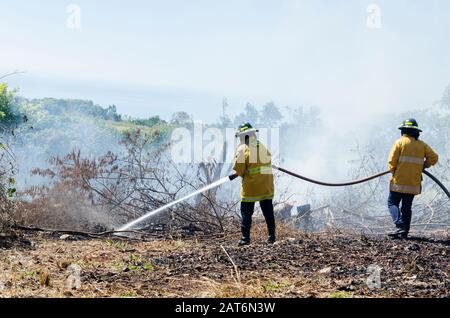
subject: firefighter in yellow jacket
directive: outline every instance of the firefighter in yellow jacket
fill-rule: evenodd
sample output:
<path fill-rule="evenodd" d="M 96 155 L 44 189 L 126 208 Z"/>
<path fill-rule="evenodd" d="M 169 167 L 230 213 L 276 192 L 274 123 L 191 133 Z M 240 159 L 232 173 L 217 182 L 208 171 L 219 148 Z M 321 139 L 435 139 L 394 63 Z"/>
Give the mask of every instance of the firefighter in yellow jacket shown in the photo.
<path fill-rule="evenodd" d="M 396 141 L 392 147 L 389 157 L 388 167 L 392 174 L 390 185 L 390 194 L 388 200 L 388 205 L 390 213 L 397 229 L 390 236 L 396 238 L 407 238 L 410 228 L 412 213 L 411 208 L 415 196 L 421 193 L 422 171 L 438 163 L 438 155 L 424 142 L 419 139 L 421 131 L 415 119 L 407 119 L 399 128 L 401 131 L 401 138 Z"/>
<path fill-rule="evenodd" d="M 254 213 L 255 202 L 259 202 L 267 224 L 268 232 L 268 243 L 274 243 L 276 239 L 275 234 L 275 224 L 273 204 L 272 200 L 274 196 L 274 182 L 271 165 L 271 155 L 267 148 L 257 139 L 256 132 L 259 131 L 255 129 L 248 123 L 244 123 L 238 129 L 236 136 L 240 142 L 236 154 L 233 166 L 234 173 L 234 177 L 242 176 L 241 195 L 241 208 L 242 224 L 241 222 L 242 238 L 238 244 L 241 245 L 246 245 L 250 244 L 250 233 L 253 211 Z"/>

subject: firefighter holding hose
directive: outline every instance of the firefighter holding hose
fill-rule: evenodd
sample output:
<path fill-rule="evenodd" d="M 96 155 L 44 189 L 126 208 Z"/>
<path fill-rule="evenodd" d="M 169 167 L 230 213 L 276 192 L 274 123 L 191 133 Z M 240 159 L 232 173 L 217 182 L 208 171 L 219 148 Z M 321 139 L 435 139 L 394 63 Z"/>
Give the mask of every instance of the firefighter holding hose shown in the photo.
<path fill-rule="evenodd" d="M 421 193 L 422 171 L 438 163 L 438 156 L 435 151 L 423 141 L 419 140 L 420 133 L 423 131 L 419 129 L 418 122 L 414 119 L 407 119 L 399 128 L 401 131 L 401 138 L 396 141 L 392 147 L 388 161 L 388 166 L 392 176 L 390 183 L 390 192 L 388 200 L 388 208 L 396 227 L 396 231 L 388 235 L 394 238 L 401 238 L 406 239 L 409 233 L 412 215 L 412 204 L 415 196 Z"/>
<path fill-rule="evenodd" d="M 241 208 L 242 224 L 241 222 L 242 237 L 238 244 L 239 246 L 250 245 L 250 233 L 252 221 L 252 216 L 254 212 L 255 202 L 259 202 L 263 214 L 268 228 L 268 238 L 267 242 L 271 244 L 275 242 L 276 238 L 275 233 L 275 222 L 273 204 L 272 200 L 274 196 L 274 180 L 272 172 L 271 155 L 267 148 L 257 138 L 256 133 L 258 130 L 254 128 L 248 123 L 241 124 L 236 133 L 240 143 L 237 149 L 233 167 L 233 174 L 230 179 L 242 177 L 241 192 Z"/>

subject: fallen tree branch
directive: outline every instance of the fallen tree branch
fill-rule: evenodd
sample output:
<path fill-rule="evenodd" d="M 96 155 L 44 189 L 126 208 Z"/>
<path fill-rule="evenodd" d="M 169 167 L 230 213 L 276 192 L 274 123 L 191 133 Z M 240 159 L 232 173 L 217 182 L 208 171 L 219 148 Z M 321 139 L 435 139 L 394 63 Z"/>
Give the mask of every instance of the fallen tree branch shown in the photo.
<path fill-rule="evenodd" d="M 171 233 L 167 232 L 165 237 L 162 233 L 150 233 L 143 230 L 134 230 L 116 231 L 114 230 L 96 233 L 90 232 L 70 230 L 55 229 L 51 229 L 36 227 L 25 226 L 16 224 L 11 226 L 11 228 L 27 231 L 55 233 L 81 236 L 96 239 L 108 237 L 112 237 L 120 239 L 135 240 L 139 241 L 146 237 L 157 238 L 166 237 L 170 237 L 173 235 Z M 226 237 L 224 233 L 216 233 L 214 234 L 203 234 L 200 236 L 196 236 L 197 240 L 216 238 L 221 238 Z M 122 234 L 131 234 L 140 235 L 142 239 L 135 238 L 125 235 L 119 235 Z"/>
<path fill-rule="evenodd" d="M 224 247 L 225 246 L 221 245 L 220 246 L 229 259 L 233 266 L 234 270 L 236 274 L 237 283 L 241 284 L 240 274 L 237 265 L 236 265 L 231 257 Z"/>
<path fill-rule="evenodd" d="M 32 227 L 19 225 L 13 225 L 12 228 L 22 230 L 29 231 L 42 232 L 57 233 L 64 234 L 75 235 L 93 238 L 101 238 L 106 236 L 110 236 L 118 234 L 136 234 L 144 236 L 155 236 L 154 234 L 137 230 L 132 230 L 118 231 L 114 230 L 101 232 L 97 233 L 80 231 L 69 230 L 53 229 L 49 229 L 36 227 Z M 118 237 L 131 239 L 129 237 L 116 235 Z"/>
<path fill-rule="evenodd" d="M 414 227 L 419 227 L 434 226 L 449 227 L 449 225 L 445 223 L 424 223 L 422 224 L 412 224 L 409 226 Z M 383 227 L 375 227 L 371 228 L 374 230 L 379 229 L 388 229 L 393 227 L 391 226 L 387 226 Z"/>

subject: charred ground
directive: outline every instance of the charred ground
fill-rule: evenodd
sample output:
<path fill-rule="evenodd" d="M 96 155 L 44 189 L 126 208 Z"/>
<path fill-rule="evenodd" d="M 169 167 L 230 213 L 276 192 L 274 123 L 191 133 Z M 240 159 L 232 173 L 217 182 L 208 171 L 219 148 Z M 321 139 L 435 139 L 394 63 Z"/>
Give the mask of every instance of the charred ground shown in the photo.
<path fill-rule="evenodd" d="M 252 246 L 238 248 L 235 243 L 238 234 L 209 237 L 160 238 L 144 242 L 114 239 L 90 239 L 74 236 L 64 237 L 64 241 L 55 233 L 23 233 L 20 238 L 4 237 L 0 239 L 4 243 L 0 249 L 0 296 L 13 297 L 336 297 L 449 297 L 449 239 L 447 233 L 416 237 L 406 241 L 389 239 L 382 236 L 367 236 L 353 233 L 333 232 L 314 234 L 304 234 L 281 229 L 280 240 L 274 245 L 264 244 L 264 228 L 257 228 Z M 81 288 L 73 289 L 67 286 L 68 268 L 72 263 L 81 266 Z M 381 288 L 369 288 L 367 281 L 375 265 L 380 268 Z"/>

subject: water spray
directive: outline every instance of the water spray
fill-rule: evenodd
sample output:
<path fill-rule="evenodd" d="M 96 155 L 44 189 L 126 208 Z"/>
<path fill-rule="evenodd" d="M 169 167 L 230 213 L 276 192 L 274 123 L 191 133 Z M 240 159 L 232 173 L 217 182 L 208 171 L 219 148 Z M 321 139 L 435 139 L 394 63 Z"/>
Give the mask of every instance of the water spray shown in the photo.
<path fill-rule="evenodd" d="M 147 213 L 135 220 L 128 223 L 117 229 L 118 232 L 122 231 L 126 231 L 134 227 L 138 224 L 153 216 L 154 216 L 190 198 L 207 191 L 217 187 L 229 181 L 233 180 L 238 176 L 232 175 L 223 178 L 194 192 L 167 204 L 155 210 L 151 211 Z"/>

